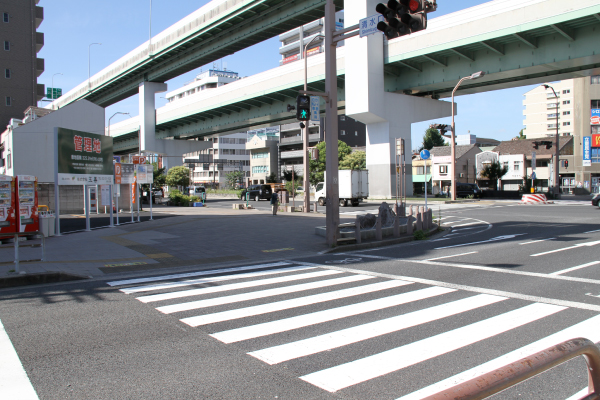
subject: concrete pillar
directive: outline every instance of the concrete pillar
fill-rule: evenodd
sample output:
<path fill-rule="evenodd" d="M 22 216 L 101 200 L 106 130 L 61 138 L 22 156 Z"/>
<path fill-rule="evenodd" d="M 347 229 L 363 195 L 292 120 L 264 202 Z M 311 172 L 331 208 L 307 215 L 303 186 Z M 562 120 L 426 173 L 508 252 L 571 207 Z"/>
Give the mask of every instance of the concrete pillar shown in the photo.
<path fill-rule="evenodd" d="M 416 230 L 418 231 L 423 229 L 422 218 L 421 214 L 419 213 L 417 213 L 416 218 Z"/>
<path fill-rule="evenodd" d="M 369 192 L 372 197 L 393 198 L 396 192 L 395 166 L 395 140 L 402 137 L 405 141 L 406 181 L 406 196 L 412 195 L 411 128 L 412 123 L 451 116 L 451 104 L 448 102 L 386 92 L 384 78 L 384 35 L 377 33 L 364 38 L 355 37 L 345 41 L 346 101 L 346 115 L 366 124 L 366 161 L 369 172 Z M 362 18 L 375 14 L 375 7 L 379 0 L 344 0 L 344 17 L 346 26 L 354 25 Z"/>

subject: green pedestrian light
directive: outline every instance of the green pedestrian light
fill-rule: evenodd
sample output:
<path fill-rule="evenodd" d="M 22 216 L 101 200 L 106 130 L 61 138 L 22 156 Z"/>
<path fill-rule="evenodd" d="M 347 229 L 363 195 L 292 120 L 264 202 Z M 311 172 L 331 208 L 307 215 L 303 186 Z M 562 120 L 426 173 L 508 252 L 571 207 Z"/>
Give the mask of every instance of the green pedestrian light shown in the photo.
<path fill-rule="evenodd" d="M 296 113 L 296 118 L 301 121 L 309 121 L 311 113 L 310 110 L 310 96 L 302 95 L 297 96 Z"/>

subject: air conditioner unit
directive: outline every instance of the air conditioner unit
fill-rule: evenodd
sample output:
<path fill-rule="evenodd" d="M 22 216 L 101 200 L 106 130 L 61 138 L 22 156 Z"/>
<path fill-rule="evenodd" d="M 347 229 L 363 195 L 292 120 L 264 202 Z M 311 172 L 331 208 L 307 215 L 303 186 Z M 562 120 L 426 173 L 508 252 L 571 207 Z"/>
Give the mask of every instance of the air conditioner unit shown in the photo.
<path fill-rule="evenodd" d="M 461 178 L 465 177 L 464 176 L 464 173 L 460 173 L 459 176 Z"/>

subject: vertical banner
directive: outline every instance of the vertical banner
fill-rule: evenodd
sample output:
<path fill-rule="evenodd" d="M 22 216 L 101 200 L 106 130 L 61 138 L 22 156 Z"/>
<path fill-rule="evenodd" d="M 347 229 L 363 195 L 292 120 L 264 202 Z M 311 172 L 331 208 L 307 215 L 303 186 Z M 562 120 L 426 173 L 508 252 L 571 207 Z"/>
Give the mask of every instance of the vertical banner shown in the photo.
<path fill-rule="evenodd" d="M 583 164 L 582 164 L 584 167 L 589 166 L 587 167 L 591 166 L 591 153 L 592 137 L 590 136 L 584 136 L 583 139 Z"/>
<path fill-rule="evenodd" d="M 116 185 L 120 185 L 121 183 L 121 178 L 122 174 L 121 172 L 122 170 L 121 163 L 114 163 L 114 182 Z"/>
<path fill-rule="evenodd" d="M 111 206 L 110 189 L 109 185 L 101 185 L 101 194 L 100 199 L 101 197 L 101 205 L 104 206 Z"/>
<path fill-rule="evenodd" d="M 136 183 L 132 183 L 131 186 L 131 195 L 132 203 L 135 204 L 136 204 L 136 188 L 137 184 Z"/>

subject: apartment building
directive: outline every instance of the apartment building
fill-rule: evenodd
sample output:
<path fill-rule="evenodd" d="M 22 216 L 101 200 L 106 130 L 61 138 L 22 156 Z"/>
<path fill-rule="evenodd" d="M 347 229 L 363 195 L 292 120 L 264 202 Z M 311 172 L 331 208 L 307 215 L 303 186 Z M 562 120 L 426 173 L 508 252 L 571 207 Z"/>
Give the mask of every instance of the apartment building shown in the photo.
<path fill-rule="evenodd" d="M 2 22 L 0 22 L 0 38 L 2 49 L 2 57 L 0 93 L 0 126 L 3 130 L 9 123 L 11 119 L 20 119 L 25 110 L 32 106 L 37 106 L 37 102 L 44 97 L 44 84 L 37 84 L 37 79 L 44 71 L 44 60 L 36 56 L 44 44 L 44 34 L 36 31 L 44 19 L 43 8 L 38 6 L 39 0 L 5 0 L 0 3 L 0 11 L 2 15 Z"/>
<path fill-rule="evenodd" d="M 559 136 L 573 136 L 572 161 L 568 161 L 561 153 L 560 178 L 561 189 L 564 185 L 563 192 L 588 193 L 598 193 L 600 189 L 600 75 L 577 78 L 547 84 L 555 89 L 539 86 L 524 94 L 524 133 L 527 139 L 549 140 L 553 141 L 558 127 Z M 569 162 L 565 169 L 565 161 Z"/>

